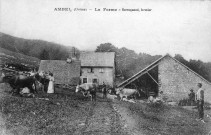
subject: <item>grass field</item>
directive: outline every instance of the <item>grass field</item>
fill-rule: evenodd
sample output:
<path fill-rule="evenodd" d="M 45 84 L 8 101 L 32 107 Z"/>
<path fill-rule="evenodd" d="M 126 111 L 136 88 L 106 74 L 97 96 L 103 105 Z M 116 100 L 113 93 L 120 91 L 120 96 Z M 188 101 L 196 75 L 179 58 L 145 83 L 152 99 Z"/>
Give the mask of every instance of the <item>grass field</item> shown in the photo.
<path fill-rule="evenodd" d="M 205 122 L 207 123 L 203 123 L 200 121 L 195 121 L 198 116 L 198 115 L 197 111 L 193 111 L 187 110 L 177 106 L 173 107 L 174 106 L 163 105 L 159 105 L 143 103 L 132 104 L 127 102 L 121 103 L 123 102 L 116 102 L 115 105 L 124 118 L 130 122 L 132 121 L 133 127 L 131 127 L 131 130 L 140 133 L 147 135 L 208 135 L 209 132 L 211 132 L 211 119 L 205 116 Z M 206 110 L 206 114 L 211 114 L 211 110 Z M 130 116 L 130 118 L 126 117 Z"/>
<path fill-rule="evenodd" d="M 70 95 L 56 94 L 52 94 L 47 97 L 49 100 L 47 100 L 36 98 L 26 98 L 6 96 L 1 96 L 1 107 L 0 105 L 2 115 L 5 121 L 5 125 L 7 129 L 10 133 L 15 134 L 68 134 L 72 134 L 78 128 L 78 124 L 85 120 L 91 106 L 91 102 L 88 102 L 87 99 L 79 95 L 74 97 L 74 94 Z M 43 96 L 41 97 L 45 97 L 47 96 Z"/>
<path fill-rule="evenodd" d="M 12 96 L 8 93 L 11 88 L 4 84 L 0 84 L 0 120 L 2 121 L 0 124 L 1 133 L 10 134 L 20 135 L 37 134 L 49 134 L 82 135 L 141 135 L 139 134 L 148 135 L 207 135 L 211 130 L 211 118 L 205 117 L 206 124 L 196 120 L 197 116 L 197 112 L 184 109 L 180 107 L 176 107 L 165 105 L 158 105 L 143 103 L 137 103 L 135 104 L 123 101 L 103 99 L 99 94 L 96 102 L 91 102 L 90 99 L 84 97 L 80 94 L 75 94 L 73 90 L 72 92 L 65 90 L 62 92 L 59 88 L 60 93 L 50 95 L 42 94 L 41 93 L 34 98 L 27 98 Z M 206 110 L 206 114 L 211 114 L 211 110 Z"/>
<path fill-rule="evenodd" d="M 57 88 L 56 91 L 60 93 L 48 95 L 41 93 L 34 98 L 27 98 L 14 96 L 10 96 L 8 92 L 10 88 L 3 84 L 0 84 L 1 93 L 0 108 L 0 112 L 4 121 L 3 125 L 8 134 L 21 134 L 19 135 L 27 134 L 45 134 L 52 135 L 50 134 L 80 135 L 82 134 L 87 135 L 108 135 L 112 134 L 119 135 L 129 135 L 122 129 L 122 125 L 118 115 L 113 109 L 112 106 L 111 101 L 98 97 L 97 102 L 93 102 L 88 98 L 82 96 L 82 94 L 69 91 L 65 90 L 62 93 L 62 90 Z"/>

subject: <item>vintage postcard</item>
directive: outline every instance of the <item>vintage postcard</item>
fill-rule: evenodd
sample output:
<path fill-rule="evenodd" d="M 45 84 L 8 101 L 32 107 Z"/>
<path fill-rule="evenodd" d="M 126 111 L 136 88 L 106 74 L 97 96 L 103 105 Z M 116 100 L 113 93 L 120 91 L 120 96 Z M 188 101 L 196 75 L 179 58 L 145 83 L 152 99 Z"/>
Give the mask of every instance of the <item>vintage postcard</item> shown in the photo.
<path fill-rule="evenodd" d="M 46 135 L 56 134 L 73 135 L 211 135 L 211 32 L 211 0 L 205 0 L 79 0 L 0 0 L 0 135 L 27 135 L 31 134 Z"/>

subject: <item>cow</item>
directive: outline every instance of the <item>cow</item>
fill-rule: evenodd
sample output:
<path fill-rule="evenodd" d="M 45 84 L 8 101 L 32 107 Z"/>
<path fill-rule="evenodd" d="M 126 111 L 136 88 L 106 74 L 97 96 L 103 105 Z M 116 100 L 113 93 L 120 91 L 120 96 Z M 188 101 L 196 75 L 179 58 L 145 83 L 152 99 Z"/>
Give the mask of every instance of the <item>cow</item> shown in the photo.
<path fill-rule="evenodd" d="M 114 100 L 117 98 L 117 95 L 112 95 L 108 94 L 108 98 Z"/>
<path fill-rule="evenodd" d="M 76 93 L 81 92 L 82 92 L 84 96 L 90 96 L 91 97 L 91 101 L 95 100 L 96 102 L 96 93 L 98 86 L 96 83 L 83 83 L 85 84 L 77 85 L 76 88 L 76 92 L 75 90 Z"/>
<path fill-rule="evenodd" d="M 139 94 L 138 90 L 134 89 L 122 88 L 117 88 L 116 90 L 116 94 L 120 96 L 120 100 L 123 100 L 123 97 L 129 98 L 127 97 L 133 95 L 138 94 L 140 97 L 140 92 Z"/>
<path fill-rule="evenodd" d="M 17 90 L 17 94 L 21 94 L 19 93 L 21 88 L 25 88 L 25 87 L 29 88 L 29 89 L 31 93 L 35 93 L 36 92 L 37 94 L 36 86 L 35 82 L 36 80 L 34 76 L 16 75 L 11 76 L 13 77 L 8 78 L 4 75 L 2 73 L 1 79 L 3 83 L 8 83 L 12 88 Z M 33 89 L 33 86 L 35 86 L 35 89 Z"/>

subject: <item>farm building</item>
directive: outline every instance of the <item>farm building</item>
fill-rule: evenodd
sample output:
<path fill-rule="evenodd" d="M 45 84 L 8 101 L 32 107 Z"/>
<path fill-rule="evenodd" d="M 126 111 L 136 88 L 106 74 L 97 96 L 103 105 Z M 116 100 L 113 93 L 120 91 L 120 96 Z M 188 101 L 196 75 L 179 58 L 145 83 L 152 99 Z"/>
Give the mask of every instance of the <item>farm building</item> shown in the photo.
<path fill-rule="evenodd" d="M 115 76 L 115 66 L 114 62 L 115 58 L 115 53 L 113 52 L 81 52 L 80 56 L 81 64 L 81 82 L 83 83 L 87 83 L 96 82 L 100 85 L 104 84 L 103 83 L 103 82 L 107 85 L 109 85 L 113 87 Z"/>
<path fill-rule="evenodd" d="M 174 58 L 167 54 L 154 62 L 136 74 L 119 84 L 118 87 L 134 87 L 136 84 L 136 88 L 144 90 L 146 93 L 154 93 L 155 96 L 159 96 L 159 91 L 163 91 L 163 94 L 170 100 L 179 102 L 178 101 L 183 99 L 188 98 L 188 94 L 190 93 L 190 89 L 193 89 L 195 93 L 197 90 L 197 83 L 202 83 L 202 88 L 206 89 L 205 90 L 205 102 L 207 102 L 211 103 L 211 83 L 195 72 Z M 148 85 L 146 84 L 150 84 L 150 86 Z"/>
<path fill-rule="evenodd" d="M 67 63 L 67 61 L 57 60 L 41 60 L 39 70 L 39 72 L 42 71 L 48 72 L 49 71 L 53 73 L 55 80 L 55 84 L 66 84 L 74 86 L 75 85 L 79 84 L 80 78 L 80 70 L 81 62 L 79 60 L 75 60 Z"/>

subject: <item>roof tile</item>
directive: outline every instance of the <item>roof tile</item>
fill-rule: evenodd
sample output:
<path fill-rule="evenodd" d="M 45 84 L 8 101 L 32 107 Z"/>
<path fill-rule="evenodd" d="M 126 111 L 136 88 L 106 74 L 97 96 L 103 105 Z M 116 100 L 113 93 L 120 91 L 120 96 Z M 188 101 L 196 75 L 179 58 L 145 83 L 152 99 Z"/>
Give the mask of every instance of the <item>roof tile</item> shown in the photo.
<path fill-rule="evenodd" d="M 81 64 L 82 67 L 114 67 L 114 64 L 115 52 L 81 52 L 80 56 Z"/>

